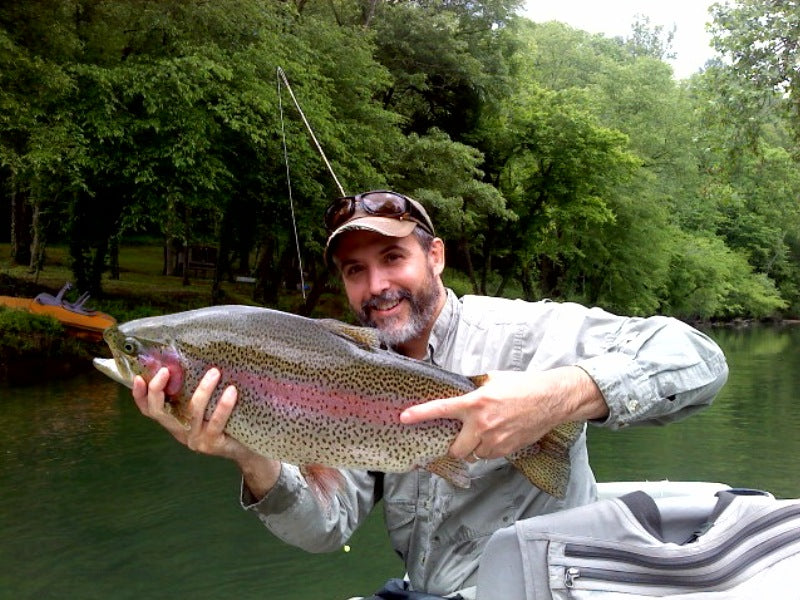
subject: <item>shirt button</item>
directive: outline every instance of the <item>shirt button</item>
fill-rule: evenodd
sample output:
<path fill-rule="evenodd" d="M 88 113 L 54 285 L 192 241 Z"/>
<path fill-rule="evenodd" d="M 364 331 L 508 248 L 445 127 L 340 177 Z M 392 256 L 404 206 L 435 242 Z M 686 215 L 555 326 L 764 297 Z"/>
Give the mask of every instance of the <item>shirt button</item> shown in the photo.
<path fill-rule="evenodd" d="M 636 400 L 631 400 L 627 403 L 627 407 L 629 411 L 629 412 L 633 413 L 637 410 L 639 406 L 639 402 Z"/>

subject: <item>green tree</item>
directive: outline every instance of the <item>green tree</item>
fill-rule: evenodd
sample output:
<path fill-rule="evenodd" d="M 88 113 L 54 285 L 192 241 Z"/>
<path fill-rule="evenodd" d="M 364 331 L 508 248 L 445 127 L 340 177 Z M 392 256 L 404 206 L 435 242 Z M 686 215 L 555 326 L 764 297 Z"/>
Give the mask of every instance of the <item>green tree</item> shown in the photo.
<path fill-rule="evenodd" d="M 712 23 L 713 43 L 717 50 L 730 60 L 732 68 L 741 81 L 767 92 L 775 91 L 786 94 L 790 100 L 785 106 L 790 115 L 796 135 L 800 135 L 800 83 L 797 66 L 800 61 L 800 12 L 794 2 L 771 0 L 741 0 L 734 3 L 717 3 L 712 8 Z"/>

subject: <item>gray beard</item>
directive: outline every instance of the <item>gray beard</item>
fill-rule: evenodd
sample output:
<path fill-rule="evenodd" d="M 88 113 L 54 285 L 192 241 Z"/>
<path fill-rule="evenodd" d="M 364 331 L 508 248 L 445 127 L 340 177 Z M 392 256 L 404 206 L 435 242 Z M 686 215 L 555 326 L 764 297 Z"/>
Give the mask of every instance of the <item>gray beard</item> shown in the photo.
<path fill-rule="evenodd" d="M 429 325 L 436 309 L 440 295 L 440 288 L 434 284 L 432 276 L 430 280 L 431 285 L 425 287 L 415 295 L 405 289 L 389 291 L 364 302 L 357 316 L 359 320 L 363 325 L 377 328 L 379 336 L 382 342 L 390 347 L 401 345 L 418 337 Z M 404 299 L 408 301 L 410 308 L 410 315 L 407 321 L 403 322 L 401 316 L 382 320 L 381 327 L 369 317 L 370 310 L 382 304 L 399 301 Z"/>

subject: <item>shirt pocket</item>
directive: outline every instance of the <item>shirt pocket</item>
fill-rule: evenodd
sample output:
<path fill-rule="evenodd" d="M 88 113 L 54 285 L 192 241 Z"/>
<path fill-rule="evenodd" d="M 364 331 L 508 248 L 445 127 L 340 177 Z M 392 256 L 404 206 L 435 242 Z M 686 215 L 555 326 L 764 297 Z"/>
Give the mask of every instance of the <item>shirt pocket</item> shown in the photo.
<path fill-rule="evenodd" d="M 391 544 L 393 548 L 401 557 L 405 561 L 408 557 L 410 545 L 410 540 L 416 513 L 416 502 L 408 500 L 388 500 L 384 499 L 384 516 Z"/>
<path fill-rule="evenodd" d="M 520 485 L 520 479 L 514 467 L 504 459 L 479 462 L 470 469 L 472 477 L 470 488 L 464 489 L 453 488 L 452 494 L 449 499 L 447 511 L 437 517 L 441 520 L 432 541 L 434 546 L 445 547 L 470 547 L 477 541 L 487 538 L 496 530 L 512 524 L 515 518 L 517 489 Z"/>

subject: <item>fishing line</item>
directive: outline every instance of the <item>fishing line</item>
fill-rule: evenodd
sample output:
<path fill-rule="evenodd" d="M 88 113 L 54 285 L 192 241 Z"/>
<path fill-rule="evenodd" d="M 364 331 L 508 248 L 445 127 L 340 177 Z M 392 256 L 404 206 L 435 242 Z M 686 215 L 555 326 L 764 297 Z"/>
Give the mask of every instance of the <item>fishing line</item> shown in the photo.
<path fill-rule="evenodd" d="M 299 240 L 295 215 L 287 147 L 281 89 L 281 84 L 284 84 L 307 130 L 336 185 L 341 196 L 347 196 L 312 129 L 296 97 L 282 68 L 277 66 L 277 89 L 279 108 L 283 150 L 287 181 L 290 206 L 300 272 L 301 288 L 304 300 L 306 299 L 305 286 Z"/>
<path fill-rule="evenodd" d="M 285 80 L 282 69 L 278 66 L 277 92 L 278 96 L 280 120 L 282 139 L 282 143 L 286 173 L 290 210 L 294 233 L 299 267 L 301 294 L 305 302 L 306 299 L 305 282 L 299 240 L 299 236 L 296 221 L 291 180 L 290 169 L 288 159 L 288 151 L 286 139 L 281 93 L 281 78 L 282 74 L 288 88 L 288 81 Z"/>

